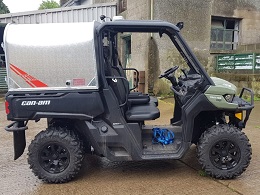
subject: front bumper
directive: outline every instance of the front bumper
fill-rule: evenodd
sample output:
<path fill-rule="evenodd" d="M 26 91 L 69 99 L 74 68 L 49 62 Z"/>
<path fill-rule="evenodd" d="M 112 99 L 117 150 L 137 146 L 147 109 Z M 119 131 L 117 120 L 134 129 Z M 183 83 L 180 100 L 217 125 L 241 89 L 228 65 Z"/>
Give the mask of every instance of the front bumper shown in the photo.
<path fill-rule="evenodd" d="M 252 110 L 254 107 L 254 94 L 252 90 L 248 88 L 243 88 L 239 96 L 235 96 L 232 102 L 238 105 L 237 111 L 236 111 L 237 113 L 245 111 L 245 118 L 240 121 L 238 126 L 241 128 L 244 128 L 248 120 Z M 243 99 L 244 93 L 247 91 L 249 93 L 250 97 L 250 101 L 248 102 L 247 100 Z"/>

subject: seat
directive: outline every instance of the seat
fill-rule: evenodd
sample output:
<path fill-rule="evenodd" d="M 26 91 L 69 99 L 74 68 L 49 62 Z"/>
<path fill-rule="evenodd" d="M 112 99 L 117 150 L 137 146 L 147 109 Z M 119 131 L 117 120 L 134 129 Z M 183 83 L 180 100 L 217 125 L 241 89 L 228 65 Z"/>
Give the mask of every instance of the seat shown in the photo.
<path fill-rule="evenodd" d="M 138 121 L 153 120 L 159 117 L 160 116 L 160 112 L 159 110 L 153 102 L 142 104 L 133 104 L 129 103 L 128 99 L 128 95 L 129 91 L 128 88 L 125 88 L 125 84 L 122 84 L 126 82 L 128 83 L 127 80 L 120 78 L 122 79 L 119 78 L 111 87 L 116 95 L 116 96 L 121 107 L 122 113 L 124 114 L 127 121 Z"/>
<path fill-rule="evenodd" d="M 128 96 L 128 102 L 132 104 L 130 105 L 139 105 L 146 104 L 150 102 L 150 96 L 145 94 L 145 95 L 139 92 L 130 92 Z"/>
<path fill-rule="evenodd" d="M 150 120 L 154 120 L 160 117 L 160 112 L 158 108 L 156 107 L 154 103 L 148 103 L 150 104 L 140 105 L 133 106 L 128 110 L 127 110 L 125 115 L 127 120 L 130 121 L 141 121 Z"/>
<path fill-rule="evenodd" d="M 112 71 L 112 76 L 108 77 L 112 80 L 113 78 L 113 81 L 109 83 L 114 92 L 116 96 L 121 107 L 122 112 L 124 115 L 127 121 L 138 121 L 153 120 L 159 117 L 160 116 L 160 112 L 155 103 L 150 101 L 150 97 L 147 99 L 142 98 L 142 94 L 140 94 L 140 100 L 139 104 L 137 103 L 138 99 L 134 99 L 135 103 L 131 103 L 131 97 L 129 100 L 129 93 L 130 95 L 129 88 L 129 84 L 126 78 L 121 76 L 119 73 L 117 68 L 113 68 Z M 147 101 L 142 103 L 141 105 L 141 101 L 145 101 L 143 100 Z"/>
<path fill-rule="evenodd" d="M 115 47 L 109 48 L 109 46 L 103 46 L 104 57 L 105 63 L 107 66 L 105 67 L 106 73 L 106 75 L 112 75 L 111 73 L 113 72 L 113 76 L 114 75 L 126 78 L 127 79 L 125 72 L 120 61 L 118 57 L 118 53 Z M 129 93 L 128 94 L 128 103 L 130 103 L 132 105 L 139 105 L 146 104 L 150 102 L 153 102 L 157 107 L 158 105 L 158 99 L 155 97 L 150 97 L 149 94 L 144 94 L 140 92 L 131 92 Z M 129 83 L 127 82 L 123 82 L 124 85 L 129 85 Z M 112 55 L 113 52 L 116 55 L 113 57 L 111 57 Z M 125 86 L 125 88 L 129 88 L 129 86 Z M 138 75 L 138 71 L 136 69 L 137 73 Z"/>
<path fill-rule="evenodd" d="M 138 92 L 135 96 L 139 97 L 137 101 L 131 101 L 131 97 L 134 97 L 134 95 L 130 95 L 129 84 L 128 80 L 127 80 L 122 67 L 114 66 L 112 64 L 116 64 L 111 57 L 110 59 L 108 53 L 110 53 L 107 48 L 104 47 L 105 72 L 105 73 L 109 86 L 111 87 L 117 98 L 123 115 L 124 115 L 126 120 L 129 121 L 142 122 L 146 120 L 153 120 L 159 117 L 160 116 L 160 112 L 155 103 L 151 102 L 150 99 L 149 95 L 142 95 L 142 94 Z M 129 100 L 129 96 L 131 96 L 130 98 Z"/>
<path fill-rule="evenodd" d="M 157 107 L 158 105 L 158 100 L 157 98 L 153 96 L 149 96 L 149 94 L 144 94 L 140 92 L 130 92 L 128 96 L 128 100 L 132 105 L 136 105 L 145 104 L 151 102 L 149 103 L 153 102 Z"/>
<path fill-rule="evenodd" d="M 130 92 L 128 95 L 128 102 L 132 105 L 141 105 L 153 102 L 157 107 L 158 105 L 158 99 L 156 97 L 152 97 L 148 95 L 150 94 L 144 94 L 140 92 Z M 113 73 L 118 76 L 126 78 L 126 76 L 124 70 L 121 65 L 117 65 L 119 66 L 112 66 L 113 70 Z M 129 83 L 127 82 L 123 82 L 124 85 L 129 85 Z M 125 86 L 125 88 L 127 87 L 129 86 Z"/>

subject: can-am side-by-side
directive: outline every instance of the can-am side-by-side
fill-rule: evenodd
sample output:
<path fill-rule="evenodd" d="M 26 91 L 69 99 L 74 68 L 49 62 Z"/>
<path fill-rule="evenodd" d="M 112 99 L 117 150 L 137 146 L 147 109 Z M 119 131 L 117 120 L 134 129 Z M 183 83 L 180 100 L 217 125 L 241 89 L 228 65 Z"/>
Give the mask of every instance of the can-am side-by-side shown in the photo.
<path fill-rule="evenodd" d="M 254 106 L 252 89 L 243 88 L 239 96 L 234 85 L 222 79 L 210 77 L 199 62 L 180 34 L 181 23 L 176 25 L 163 21 L 139 21 L 118 20 L 101 23 L 97 22 L 52 24 L 9 24 L 5 27 L 4 40 L 4 47 L 6 59 L 8 91 L 5 98 L 7 119 L 13 122 L 4 129 L 13 133 L 14 141 L 15 160 L 23 154 L 26 145 L 25 134 L 28 128 L 27 124 L 29 120 L 38 121 L 43 118 L 47 119 L 46 129 L 37 134 L 28 149 L 28 162 L 34 174 L 43 181 L 50 183 L 61 183 L 69 181 L 77 175 L 83 165 L 84 154 L 88 152 L 104 157 L 112 161 L 135 161 L 159 159 L 180 159 L 190 148 L 191 144 L 196 144 L 198 160 L 207 174 L 217 179 L 229 179 L 238 176 L 245 171 L 250 162 L 251 156 L 251 146 L 247 137 L 242 130 L 246 126 L 250 113 Z M 168 125 L 147 125 L 146 122 L 160 117 L 157 98 L 138 92 L 131 92 L 126 75 L 127 68 L 122 67 L 119 59 L 117 43 L 118 35 L 124 33 L 153 33 L 169 39 L 182 57 L 188 68 L 184 69 L 179 68 L 178 64 L 162 73 L 159 78 L 169 80 L 171 84 L 171 89 L 174 93 L 175 104 L 173 116 Z M 243 98 L 244 92 L 248 92 L 252 99 L 246 102 Z M 176 72 L 177 71 L 182 74 L 177 79 Z"/>

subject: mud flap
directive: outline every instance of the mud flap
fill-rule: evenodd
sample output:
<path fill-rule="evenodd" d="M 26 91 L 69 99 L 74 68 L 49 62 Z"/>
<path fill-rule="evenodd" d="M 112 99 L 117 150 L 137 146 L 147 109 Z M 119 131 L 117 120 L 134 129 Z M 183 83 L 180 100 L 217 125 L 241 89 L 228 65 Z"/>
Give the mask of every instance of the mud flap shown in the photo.
<path fill-rule="evenodd" d="M 14 152 L 14 160 L 18 159 L 23 153 L 26 145 L 25 130 L 21 131 L 13 131 L 13 136 Z"/>
<path fill-rule="evenodd" d="M 13 132 L 13 136 L 14 154 L 14 160 L 18 159 L 23 153 L 26 145 L 25 133 L 26 132 L 24 131 L 28 129 L 27 125 L 26 127 L 28 121 L 16 121 L 12 123 L 5 127 L 5 130 L 9 132 Z"/>

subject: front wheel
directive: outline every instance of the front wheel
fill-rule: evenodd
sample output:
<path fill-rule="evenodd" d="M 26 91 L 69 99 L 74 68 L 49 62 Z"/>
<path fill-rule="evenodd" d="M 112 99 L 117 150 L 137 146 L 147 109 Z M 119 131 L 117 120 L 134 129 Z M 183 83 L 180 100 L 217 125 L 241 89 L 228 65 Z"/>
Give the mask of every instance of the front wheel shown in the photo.
<path fill-rule="evenodd" d="M 197 146 L 197 154 L 199 162 L 202 166 L 206 173 L 211 176 L 218 179 L 229 179 L 234 178 L 240 175 L 245 171 L 248 166 L 250 162 L 252 153 L 251 146 L 248 139 L 246 135 L 237 128 L 233 126 L 226 124 L 219 124 L 221 125 L 216 125 L 210 128 L 201 135 L 199 142 Z"/>
<path fill-rule="evenodd" d="M 29 150 L 28 157 L 28 162 L 33 172 L 37 177 L 45 182 L 50 183 L 63 183 L 69 181 L 77 175 L 82 165 L 84 150 L 82 141 L 80 140 L 75 132 L 64 128 L 59 127 L 57 128 L 51 128 L 41 132 L 37 134 L 35 138 L 31 143 L 28 149 Z"/>

